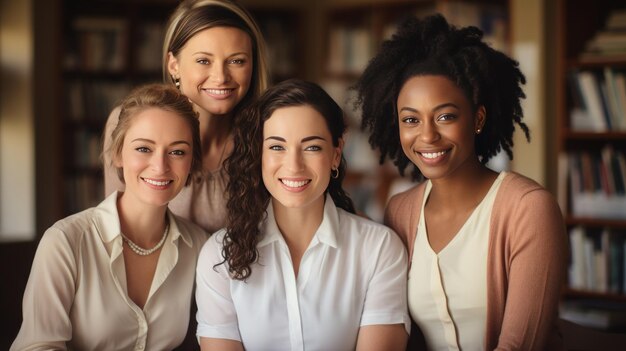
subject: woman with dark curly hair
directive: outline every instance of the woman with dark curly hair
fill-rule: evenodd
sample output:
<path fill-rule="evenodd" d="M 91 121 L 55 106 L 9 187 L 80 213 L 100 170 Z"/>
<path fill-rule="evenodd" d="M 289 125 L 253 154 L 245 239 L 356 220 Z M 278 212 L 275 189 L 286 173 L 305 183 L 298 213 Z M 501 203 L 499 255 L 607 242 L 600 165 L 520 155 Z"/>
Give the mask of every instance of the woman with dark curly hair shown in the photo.
<path fill-rule="evenodd" d="M 552 196 L 537 183 L 514 172 L 494 172 L 484 164 L 502 149 L 512 158 L 513 134 L 516 123 L 529 139 L 528 127 L 522 122 L 521 99 L 525 97 L 521 87 L 526 80 L 514 60 L 488 46 L 482 39 L 482 32 L 476 27 L 457 28 L 448 24 L 442 16 L 436 15 L 420 20 L 413 18 L 406 20 L 369 64 L 355 87 L 358 105 L 362 108 L 363 127 L 370 132 L 370 144 L 381 151 L 381 162 L 388 157 L 396 163 L 401 175 L 411 163 L 413 179 L 426 181 L 390 199 L 384 222 L 397 232 L 407 245 L 410 259 L 408 286 L 409 310 L 429 349 L 438 350 L 555 350 L 563 347 L 556 328 L 559 294 L 565 277 L 567 264 L 567 240 L 560 210 Z"/>
<path fill-rule="evenodd" d="M 406 253 L 400 240 L 389 228 L 355 215 L 352 202 L 342 188 L 345 166 L 342 151 L 346 126 L 341 108 L 316 84 L 290 79 L 271 88 L 234 123 L 234 151 L 224 164 L 230 177 L 228 188 L 228 226 L 211 237 L 202 250 L 196 272 L 198 316 L 198 334 L 202 349 L 241 350 L 403 350 L 406 344 L 409 322 L 406 300 Z"/>

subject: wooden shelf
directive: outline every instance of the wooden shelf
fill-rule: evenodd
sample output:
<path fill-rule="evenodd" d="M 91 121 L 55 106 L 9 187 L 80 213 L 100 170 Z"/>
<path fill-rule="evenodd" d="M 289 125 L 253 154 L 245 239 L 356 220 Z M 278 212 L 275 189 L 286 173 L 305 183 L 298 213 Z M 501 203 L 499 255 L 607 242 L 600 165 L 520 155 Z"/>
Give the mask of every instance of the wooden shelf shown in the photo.
<path fill-rule="evenodd" d="M 618 229 L 626 229 L 626 219 L 620 220 L 603 219 L 582 217 L 577 217 L 567 216 L 565 220 L 566 225 L 570 226 L 579 225 L 586 227 L 602 228 L 607 227 Z M 623 234 L 626 235 L 626 233 Z"/>

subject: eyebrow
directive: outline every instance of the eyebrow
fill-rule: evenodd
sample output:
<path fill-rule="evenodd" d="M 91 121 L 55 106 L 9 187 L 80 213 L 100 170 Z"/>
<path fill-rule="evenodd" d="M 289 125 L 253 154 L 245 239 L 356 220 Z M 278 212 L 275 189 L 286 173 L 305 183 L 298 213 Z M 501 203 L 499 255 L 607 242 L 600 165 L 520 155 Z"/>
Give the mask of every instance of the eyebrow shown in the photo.
<path fill-rule="evenodd" d="M 236 52 L 228 55 L 225 57 L 230 57 L 238 55 L 242 55 L 249 56 L 249 55 L 247 52 L 243 51 L 241 52 Z M 192 54 L 195 55 L 200 55 L 214 56 L 214 54 L 212 53 L 207 52 L 203 51 L 199 51 Z"/>
<path fill-rule="evenodd" d="M 313 140 L 323 140 L 323 141 L 327 140 L 320 136 L 314 136 L 316 135 L 312 136 L 306 137 L 302 139 L 301 138 L 301 142 L 307 142 Z M 283 142 L 286 142 L 286 139 L 283 138 L 278 136 L 271 136 L 269 137 L 268 137 L 264 140 L 275 140 Z"/>
<path fill-rule="evenodd" d="M 436 111 L 447 107 L 452 107 L 458 109 L 459 109 L 458 105 L 455 104 L 455 103 L 449 102 L 451 103 L 446 103 L 438 105 L 434 108 L 433 107 L 432 111 Z M 420 112 L 418 110 L 411 107 L 402 107 L 400 110 L 400 112 L 405 111 L 414 112 L 412 113 L 416 113 Z"/>
<path fill-rule="evenodd" d="M 142 142 L 152 144 L 156 144 L 156 142 L 150 139 L 142 138 L 138 138 L 131 140 L 131 143 L 138 142 Z M 184 140 L 177 140 L 179 141 L 175 141 L 169 144 L 171 146 L 182 144 L 184 144 L 190 146 L 191 146 L 190 143 Z"/>

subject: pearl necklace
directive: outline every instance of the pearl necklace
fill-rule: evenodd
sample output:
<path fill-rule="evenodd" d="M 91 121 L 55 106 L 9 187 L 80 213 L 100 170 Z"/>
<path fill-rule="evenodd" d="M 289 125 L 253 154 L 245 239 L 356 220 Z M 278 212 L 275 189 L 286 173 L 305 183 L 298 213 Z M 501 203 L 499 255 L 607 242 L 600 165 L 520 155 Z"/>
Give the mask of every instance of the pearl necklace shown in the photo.
<path fill-rule="evenodd" d="M 123 234 L 121 234 L 124 240 L 127 244 L 130 249 L 137 254 L 142 256 L 146 256 L 151 254 L 163 246 L 167 236 L 169 228 L 169 224 L 166 224 L 165 230 L 162 238 L 157 245 L 150 249 L 145 249 L 136 244 Z"/>

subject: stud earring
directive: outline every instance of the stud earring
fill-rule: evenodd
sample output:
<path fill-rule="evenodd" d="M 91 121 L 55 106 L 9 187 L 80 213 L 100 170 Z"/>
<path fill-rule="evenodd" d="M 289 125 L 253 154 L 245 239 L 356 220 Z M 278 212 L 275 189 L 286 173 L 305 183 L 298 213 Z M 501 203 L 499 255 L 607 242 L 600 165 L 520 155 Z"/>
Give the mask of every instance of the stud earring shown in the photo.
<path fill-rule="evenodd" d="M 178 77 L 176 77 L 172 75 L 172 80 L 173 80 L 176 87 L 176 88 L 180 90 L 180 78 Z"/>
<path fill-rule="evenodd" d="M 476 130 L 476 134 L 480 134 L 482 130 L 479 128 Z"/>
<path fill-rule="evenodd" d="M 339 169 L 337 168 L 331 168 L 331 176 L 333 179 L 337 179 L 339 176 Z"/>

